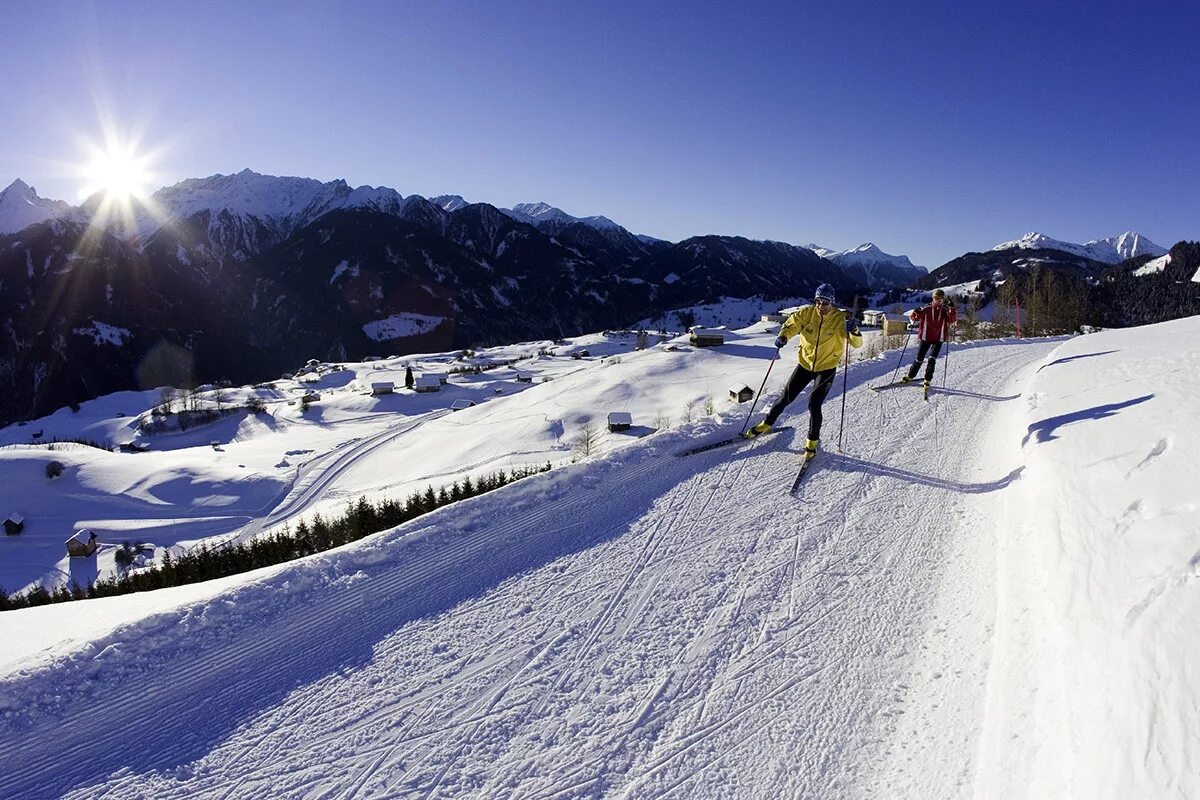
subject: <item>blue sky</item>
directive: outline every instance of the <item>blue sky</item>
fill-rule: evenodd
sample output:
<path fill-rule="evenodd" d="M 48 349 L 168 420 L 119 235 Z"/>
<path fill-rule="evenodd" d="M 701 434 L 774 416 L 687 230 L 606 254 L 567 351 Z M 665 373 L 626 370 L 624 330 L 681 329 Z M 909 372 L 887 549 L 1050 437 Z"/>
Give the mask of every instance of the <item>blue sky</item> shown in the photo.
<path fill-rule="evenodd" d="M 544 200 L 577 215 L 605 214 L 634 231 L 674 240 L 709 232 L 847 248 L 868 240 L 929 267 L 1034 230 L 1078 242 L 1136 229 L 1162 245 L 1200 236 L 1200 2 L 889 3 L 299 3 L 115 2 L 6 4 L 2 17 L 8 41 L 0 53 L 7 111 L 0 132 L 0 186 L 20 177 L 47 196 L 76 202 L 81 180 L 71 167 L 85 159 L 84 141 L 100 139 L 102 118 L 139 137 L 159 184 L 242 169 L 392 187 L 404 194 L 453 194 L 498 205 Z"/>

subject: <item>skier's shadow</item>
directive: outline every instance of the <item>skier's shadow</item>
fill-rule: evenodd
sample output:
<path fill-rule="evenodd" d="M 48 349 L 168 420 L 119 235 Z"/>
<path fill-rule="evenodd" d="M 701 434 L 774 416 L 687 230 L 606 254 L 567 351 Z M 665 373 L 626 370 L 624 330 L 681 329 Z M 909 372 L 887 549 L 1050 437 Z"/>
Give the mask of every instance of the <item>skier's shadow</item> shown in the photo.
<path fill-rule="evenodd" d="M 921 485 L 963 493 L 974 494 L 988 493 L 1005 488 L 1022 475 L 1025 466 L 1017 467 L 1008 474 L 996 480 L 979 483 L 963 483 L 866 460 L 845 454 L 827 453 L 822 456 L 824 468 L 891 478 Z"/>
<path fill-rule="evenodd" d="M 1028 444 L 1031 438 L 1037 443 L 1043 443 L 1057 439 L 1056 431 L 1060 428 L 1080 421 L 1099 420 L 1114 415 L 1124 409 L 1153 399 L 1155 395 L 1150 394 L 1117 403 L 1111 403 L 1043 419 L 1028 426 L 1028 431 L 1022 441 L 1022 446 Z"/>
<path fill-rule="evenodd" d="M 1037 371 L 1039 372 L 1046 368 L 1075 361 L 1081 359 L 1095 357 L 1120 352 L 1115 350 L 1103 351 L 1072 356 L 1061 358 L 1047 364 L 1042 365 Z"/>

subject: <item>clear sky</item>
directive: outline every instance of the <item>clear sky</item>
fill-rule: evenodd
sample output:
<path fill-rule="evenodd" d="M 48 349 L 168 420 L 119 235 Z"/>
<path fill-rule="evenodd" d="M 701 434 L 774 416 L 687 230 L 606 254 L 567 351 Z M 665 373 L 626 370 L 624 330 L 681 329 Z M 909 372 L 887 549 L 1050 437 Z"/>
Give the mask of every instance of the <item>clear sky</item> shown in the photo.
<path fill-rule="evenodd" d="M 1200 233 L 1200 2 L 995 3 L 851 3 L 289 2 L 9 2 L 0 2 L 6 42 L 0 53 L 4 111 L 0 131 L 0 188 L 19 176 L 45 196 L 78 202 L 88 141 L 100 142 L 105 123 L 150 155 L 155 188 L 187 178 L 242 170 L 389 186 L 405 194 L 455 194 L 500 206 L 543 200 L 576 215 L 605 214 L 633 231 L 675 240 L 702 233 L 735 234 L 843 249 L 868 241 L 930 267 L 1033 230 L 1077 243 L 1135 229 L 1164 246 Z"/>

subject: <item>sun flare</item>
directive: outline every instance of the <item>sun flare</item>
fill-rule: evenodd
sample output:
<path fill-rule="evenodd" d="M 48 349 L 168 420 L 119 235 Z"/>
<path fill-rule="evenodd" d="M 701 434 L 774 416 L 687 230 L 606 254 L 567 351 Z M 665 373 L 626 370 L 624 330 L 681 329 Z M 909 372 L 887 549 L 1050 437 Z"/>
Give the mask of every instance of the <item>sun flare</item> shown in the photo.
<path fill-rule="evenodd" d="M 117 201 L 144 197 L 150 185 L 151 178 L 145 158 L 138 155 L 132 146 L 109 143 L 105 148 L 95 147 L 90 160 L 84 168 L 85 184 L 80 193 L 81 198 L 86 198 L 98 192 L 103 192 L 106 198 Z"/>

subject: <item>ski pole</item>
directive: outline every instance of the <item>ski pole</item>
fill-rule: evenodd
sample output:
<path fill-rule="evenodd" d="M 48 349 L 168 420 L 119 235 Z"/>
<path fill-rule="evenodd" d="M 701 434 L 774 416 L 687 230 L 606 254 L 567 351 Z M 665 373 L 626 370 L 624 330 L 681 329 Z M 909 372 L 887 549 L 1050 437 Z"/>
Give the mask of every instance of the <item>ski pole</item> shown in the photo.
<path fill-rule="evenodd" d="M 948 382 L 948 363 L 951 343 L 948 337 L 946 343 L 946 352 L 943 367 L 943 389 L 946 389 Z"/>
<path fill-rule="evenodd" d="M 907 346 L 910 340 L 912 331 L 907 331 L 905 341 L 898 362 L 897 366 L 894 371 L 889 383 L 895 383 L 897 374 L 898 374 L 903 364 L 904 356 L 906 352 Z"/>
<path fill-rule="evenodd" d="M 755 396 L 741 432 L 744 434 L 755 409 L 757 402 L 760 397 L 768 377 L 774 364 L 779 356 L 779 350 L 777 349 L 769 365 L 759 390 Z"/>
<path fill-rule="evenodd" d="M 843 368 L 843 391 L 841 413 L 841 418 L 839 422 L 838 447 L 839 454 L 842 451 L 842 434 L 844 427 L 844 423 L 846 404 L 846 399 L 848 380 L 848 372 L 850 349 L 850 343 L 847 337 L 845 356 L 845 364 Z"/>

